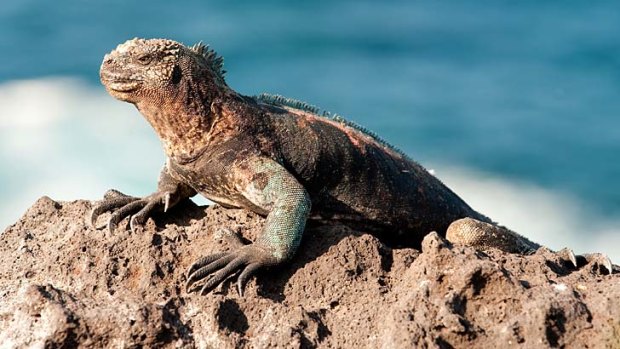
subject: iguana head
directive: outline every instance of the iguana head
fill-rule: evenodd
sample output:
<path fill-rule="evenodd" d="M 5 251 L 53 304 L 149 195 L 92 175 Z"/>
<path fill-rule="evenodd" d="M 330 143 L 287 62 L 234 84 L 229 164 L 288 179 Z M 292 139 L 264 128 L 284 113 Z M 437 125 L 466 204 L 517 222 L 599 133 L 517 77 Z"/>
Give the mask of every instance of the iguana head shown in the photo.
<path fill-rule="evenodd" d="M 118 99 L 134 104 L 155 130 L 162 141 L 166 152 L 170 156 L 178 154 L 190 157 L 211 141 L 209 135 L 215 116 L 212 112 L 212 103 L 217 99 L 235 93 L 225 84 L 222 58 L 202 44 L 187 47 L 175 41 L 162 39 L 139 39 L 135 38 L 119 45 L 116 49 L 105 56 L 100 71 L 101 81 L 111 95 Z"/>
<path fill-rule="evenodd" d="M 136 38 L 127 41 L 105 56 L 100 71 L 100 77 L 103 84 L 111 95 L 121 100 L 133 103 L 165 101 L 170 97 L 174 98 L 187 89 L 187 82 L 204 80 L 202 86 L 213 84 L 217 86 L 225 86 L 222 65 L 222 59 L 202 44 L 187 47 L 175 41 L 163 39 L 141 39 Z"/>

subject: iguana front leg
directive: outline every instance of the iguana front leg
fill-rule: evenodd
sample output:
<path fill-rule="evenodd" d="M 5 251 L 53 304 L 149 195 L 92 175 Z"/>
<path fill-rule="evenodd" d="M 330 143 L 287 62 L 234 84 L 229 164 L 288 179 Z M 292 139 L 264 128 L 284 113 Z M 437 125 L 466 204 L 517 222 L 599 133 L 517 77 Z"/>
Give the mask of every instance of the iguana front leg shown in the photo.
<path fill-rule="evenodd" d="M 138 225 L 142 225 L 153 213 L 162 211 L 165 212 L 182 200 L 195 195 L 196 191 L 187 185 L 179 181 L 172 177 L 165 166 L 162 170 L 159 178 L 157 191 L 143 198 L 135 197 L 127 195 L 115 190 L 110 190 L 104 195 L 104 199 L 94 206 L 90 216 L 90 222 L 93 227 L 99 215 L 108 211 L 113 211 L 107 225 L 108 229 L 113 232 L 120 221 L 127 217 L 131 216 L 130 223 L 131 230 L 134 231 Z"/>
<path fill-rule="evenodd" d="M 279 264 L 292 257 L 300 244 L 305 224 L 311 208 L 311 203 L 309 195 L 303 186 L 297 181 L 295 177 L 279 164 L 271 159 L 258 158 L 246 161 L 238 167 L 232 170 L 240 174 L 237 181 L 237 189 L 245 199 L 251 203 L 253 210 L 268 213 L 263 231 L 257 240 L 252 244 L 243 246 L 233 251 L 216 254 L 201 258 L 189 267 L 187 274 L 187 283 L 186 287 L 189 293 L 194 290 L 194 285 L 202 280 L 207 279 L 200 289 L 201 294 L 207 293 L 229 276 L 242 269 L 237 281 L 238 292 L 242 295 L 244 284 L 255 271 L 260 268 Z"/>

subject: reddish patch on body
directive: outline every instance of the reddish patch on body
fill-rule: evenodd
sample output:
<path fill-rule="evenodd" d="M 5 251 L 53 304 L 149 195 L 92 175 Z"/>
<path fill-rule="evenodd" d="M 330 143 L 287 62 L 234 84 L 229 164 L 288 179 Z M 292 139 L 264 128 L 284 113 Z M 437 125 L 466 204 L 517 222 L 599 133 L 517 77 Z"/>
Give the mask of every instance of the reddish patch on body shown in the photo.
<path fill-rule="evenodd" d="M 307 117 L 299 116 L 295 118 L 297 125 L 302 128 L 307 127 L 308 127 L 309 124 L 306 118 Z"/>
<path fill-rule="evenodd" d="M 301 127 L 307 127 L 311 123 L 325 123 L 337 128 L 346 135 L 353 146 L 360 150 L 363 155 L 366 151 L 366 146 L 382 147 L 382 145 L 373 138 L 356 129 L 334 120 L 324 117 L 318 116 L 312 113 L 288 107 L 284 108 L 292 114 L 297 115 L 296 122 Z"/>

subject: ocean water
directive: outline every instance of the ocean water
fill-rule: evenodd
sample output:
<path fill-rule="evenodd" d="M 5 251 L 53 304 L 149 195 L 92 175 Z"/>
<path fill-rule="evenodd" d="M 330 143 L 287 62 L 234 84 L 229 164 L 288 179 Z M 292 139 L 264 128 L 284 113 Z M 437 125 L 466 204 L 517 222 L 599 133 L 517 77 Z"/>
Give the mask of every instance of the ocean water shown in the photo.
<path fill-rule="evenodd" d="M 98 82 L 98 68 L 104 54 L 131 37 L 166 37 L 190 44 L 200 41 L 210 44 L 225 58 L 228 85 L 247 95 L 269 92 L 305 100 L 368 127 L 432 170 L 477 209 L 534 240 L 556 249 L 571 245 L 577 252 L 602 251 L 620 262 L 620 1 L 464 1 L 322 1 L 302 3 L 281 1 L 186 1 L 182 4 L 164 1 L 141 2 L 64 0 L 4 0 L 0 6 L 0 183 L 0 230 L 15 221 L 35 199 L 45 194 L 60 200 L 98 198 L 111 187 L 140 196 L 152 191 L 164 159 L 158 139 L 133 107 L 109 97 Z"/>

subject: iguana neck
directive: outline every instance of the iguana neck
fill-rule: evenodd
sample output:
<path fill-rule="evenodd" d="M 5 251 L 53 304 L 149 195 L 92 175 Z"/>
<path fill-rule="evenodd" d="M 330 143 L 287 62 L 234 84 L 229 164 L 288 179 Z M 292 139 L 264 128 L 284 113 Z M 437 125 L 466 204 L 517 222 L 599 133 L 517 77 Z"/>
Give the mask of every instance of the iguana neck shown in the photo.
<path fill-rule="evenodd" d="M 189 89 L 186 93 L 180 94 L 175 99 L 158 102 L 139 102 L 135 105 L 155 130 L 161 141 L 167 156 L 174 158 L 192 158 L 208 146 L 211 139 L 210 135 L 214 122 L 217 117 L 211 110 L 211 103 L 224 94 L 219 91 L 207 93 Z"/>

